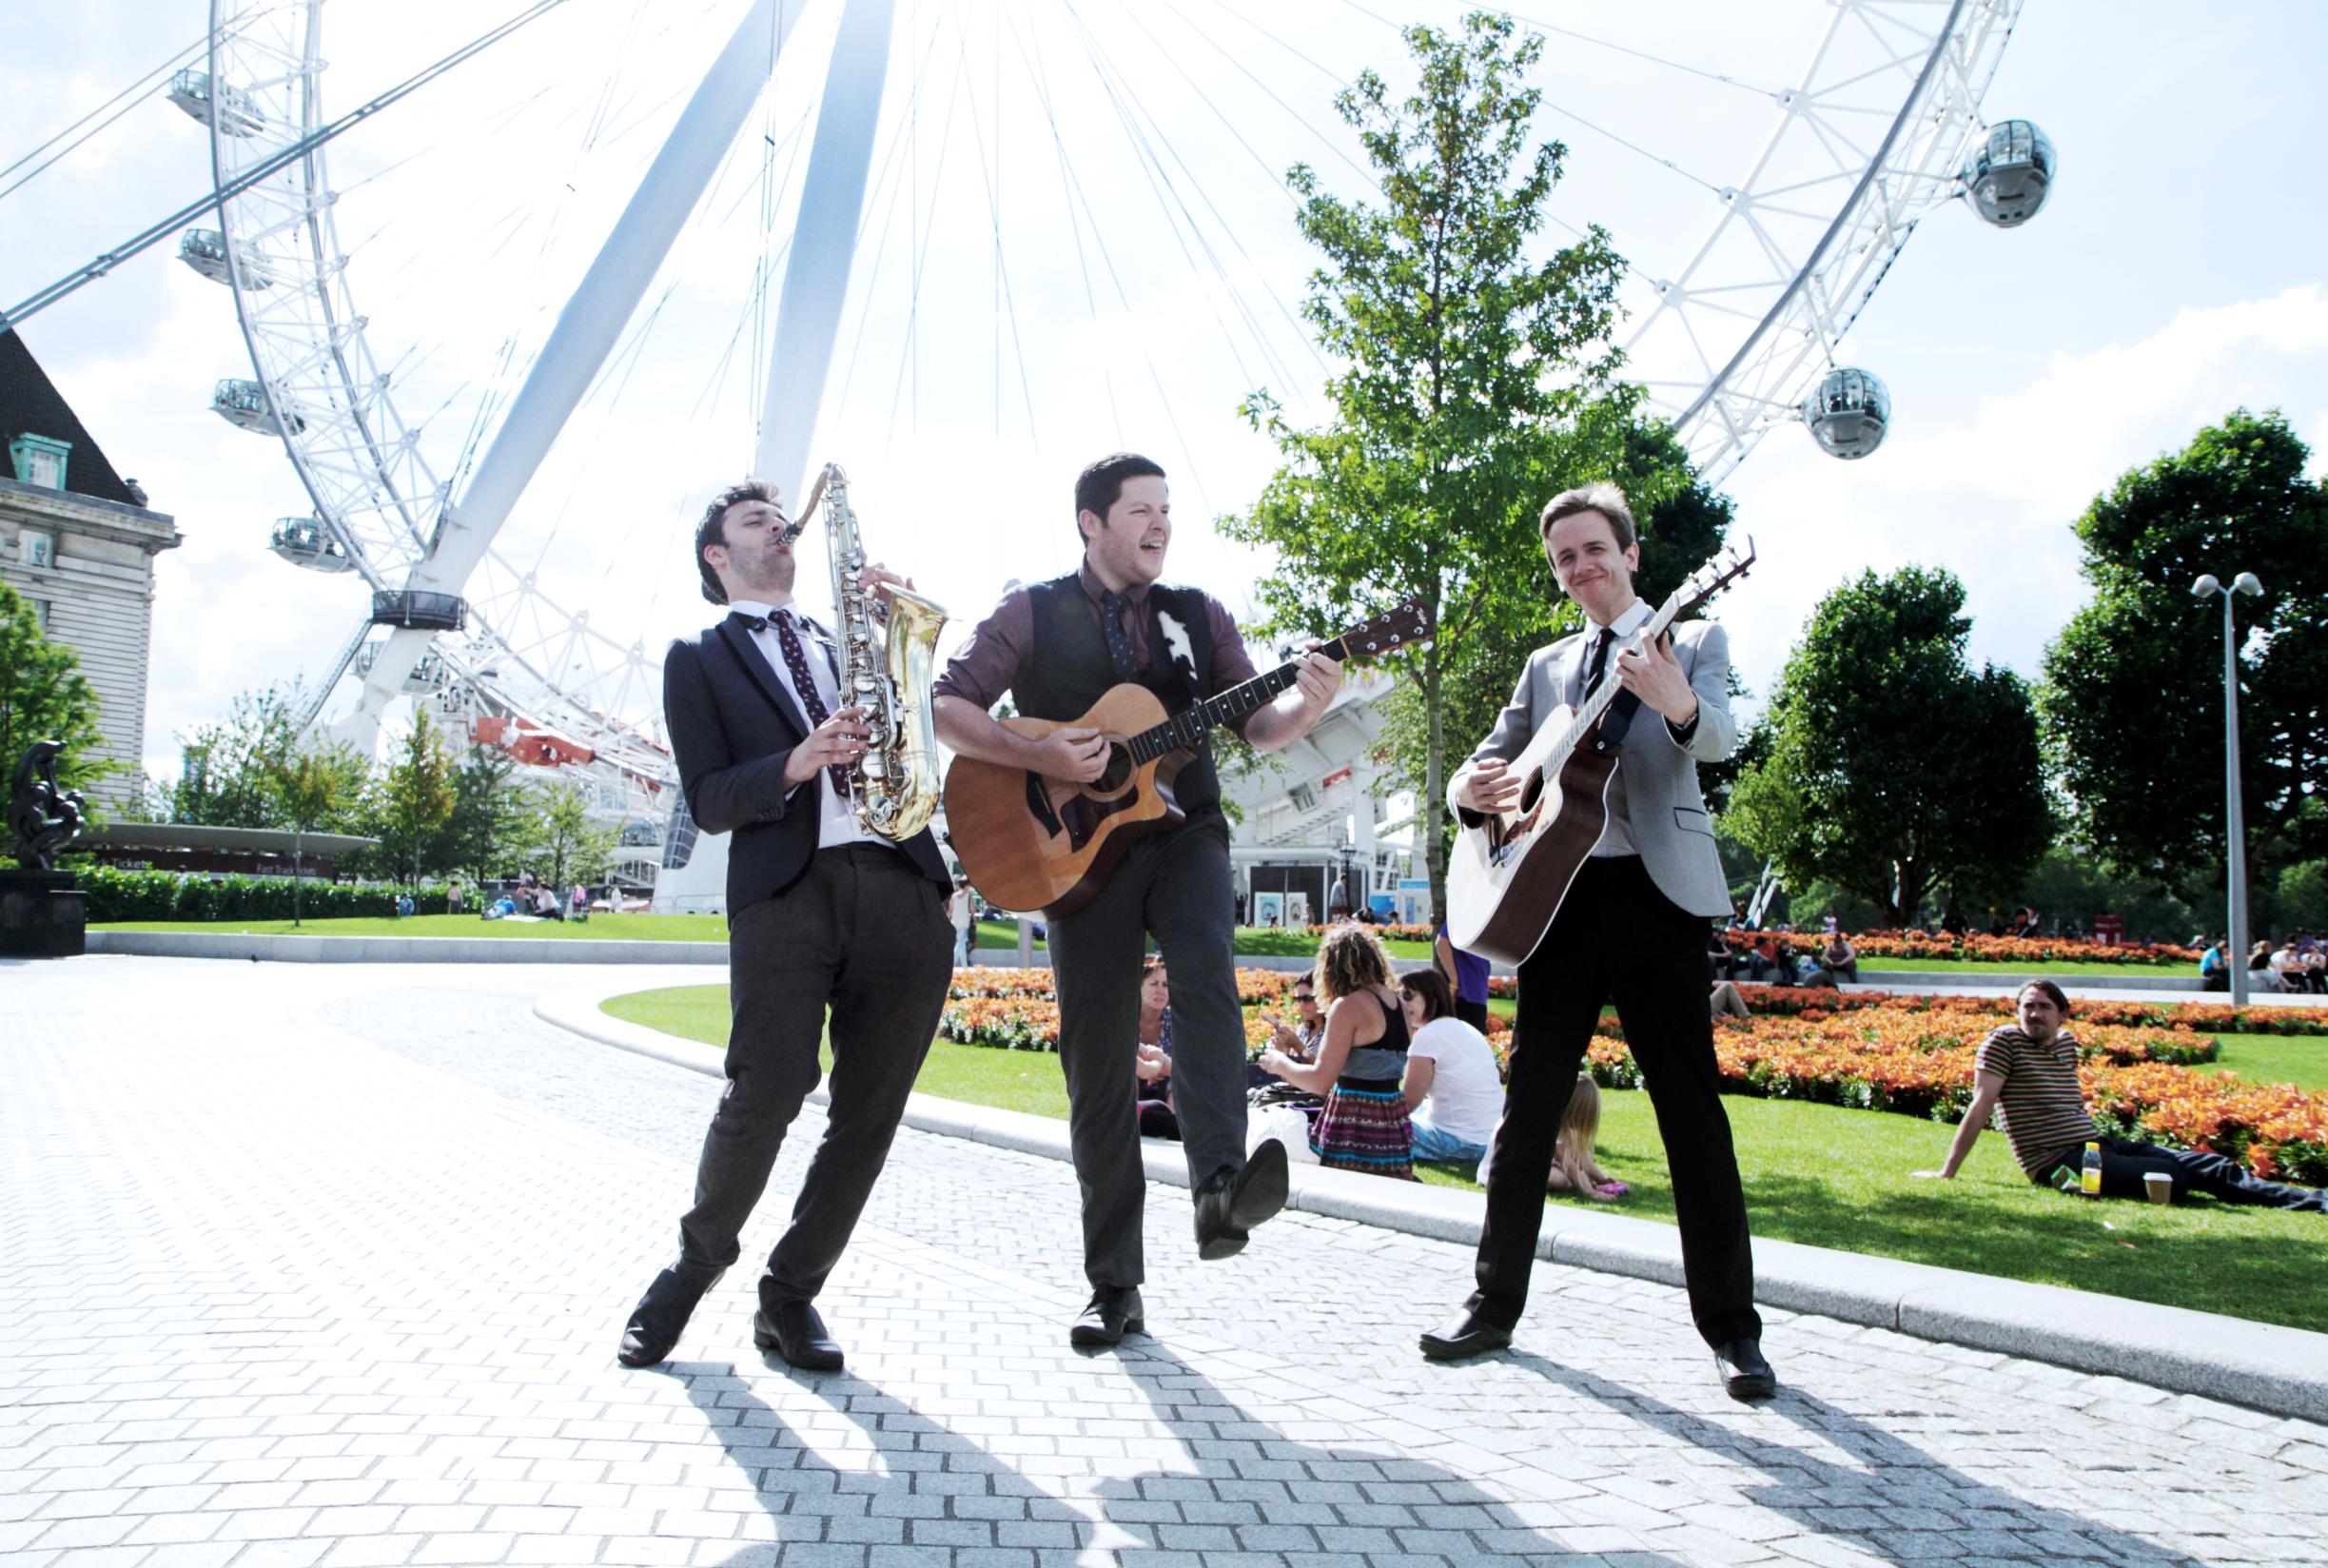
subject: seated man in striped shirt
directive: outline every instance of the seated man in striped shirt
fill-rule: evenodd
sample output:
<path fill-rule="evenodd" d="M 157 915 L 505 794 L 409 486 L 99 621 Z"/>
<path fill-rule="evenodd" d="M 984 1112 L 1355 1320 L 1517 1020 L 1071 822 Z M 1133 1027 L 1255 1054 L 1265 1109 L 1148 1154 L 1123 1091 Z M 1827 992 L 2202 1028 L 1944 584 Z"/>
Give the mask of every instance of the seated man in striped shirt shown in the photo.
<path fill-rule="evenodd" d="M 2022 987 L 2015 1003 L 2019 1025 L 1999 1027 L 1981 1046 L 1976 1059 L 1976 1091 L 1940 1169 L 1912 1172 L 1919 1178 L 1953 1179 L 1995 1109 L 2013 1155 L 2033 1184 L 2054 1184 L 2064 1170 L 2077 1178 L 2088 1141 L 2101 1144 L 2103 1197 L 2144 1198 L 2146 1173 L 2162 1172 L 2170 1176 L 2176 1200 L 2196 1189 L 2228 1202 L 2328 1212 L 2328 1195 L 2319 1190 L 2266 1182 L 2225 1156 L 2102 1136 L 2084 1106 L 2079 1081 L 2077 1042 L 2064 1027 L 2069 1009 L 2064 992 L 2050 980 L 2034 980 Z"/>

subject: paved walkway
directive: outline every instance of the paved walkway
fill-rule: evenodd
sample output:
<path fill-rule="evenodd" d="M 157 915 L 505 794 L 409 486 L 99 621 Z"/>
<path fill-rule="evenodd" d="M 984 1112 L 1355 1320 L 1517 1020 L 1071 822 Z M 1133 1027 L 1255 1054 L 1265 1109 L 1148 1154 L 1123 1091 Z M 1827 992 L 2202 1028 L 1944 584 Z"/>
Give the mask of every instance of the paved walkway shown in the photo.
<path fill-rule="evenodd" d="M 1274 1222 L 1240 1260 L 1196 1264 L 1184 1192 L 1151 1189 L 1148 1306 L 1157 1336 L 1093 1358 L 1067 1349 L 1062 1325 L 1082 1301 L 1069 1177 L 1052 1161 L 907 1132 L 826 1303 L 851 1371 L 801 1376 L 750 1349 L 751 1281 L 731 1278 L 662 1371 L 623 1372 L 610 1355 L 626 1306 L 666 1253 L 715 1085 L 684 1069 L 591 1046 L 531 1019 L 529 1002 L 576 971 L 99 959 L 0 969 L 0 1562 L 286 1564 L 439 1562 L 1103 1565 L 1728 1564 L 2328 1562 L 2328 1429 L 2092 1376 L 1777 1312 L 1766 1338 L 1788 1389 L 1767 1408 L 1727 1401 L 1672 1288 L 1547 1265 L 1516 1354 L 1459 1368 L 1420 1362 L 1411 1339 L 1462 1292 L 1463 1250 L 1302 1214 Z M 805 1112 L 774 1187 L 789 1192 L 821 1119 Z M 773 1196 L 746 1246 L 765 1251 L 784 1210 Z"/>

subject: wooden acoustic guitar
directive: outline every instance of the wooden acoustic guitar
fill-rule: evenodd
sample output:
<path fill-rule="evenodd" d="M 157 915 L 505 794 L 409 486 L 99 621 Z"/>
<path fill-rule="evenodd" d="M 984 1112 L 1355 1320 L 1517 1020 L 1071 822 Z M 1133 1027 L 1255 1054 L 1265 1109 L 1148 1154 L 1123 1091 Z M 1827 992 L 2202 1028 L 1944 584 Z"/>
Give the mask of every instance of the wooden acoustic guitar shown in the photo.
<path fill-rule="evenodd" d="M 1105 884 L 1134 838 L 1176 827 L 1186 819 L 1173 798 L 1172 784 L 1207 731 L 1255 711 L 1295 683 L 1299 666 L 1289 662 L 1171 715 L 1149 689 L 1130 682 L 1114 686 L 1081 717 L 1064 722 L 1020 717 L 1000 721 L 1012 733 L 1036 740 L 1066 727 L 1095 727 L 1109 742 L 1105 769 L 1096 781 L 1079 785 L 1022 769 L 957 755 L 950 764 L 944 790 L 949 839 L 979 894 L 998 908 L 1062 918 L 1086 906 Z M 1433 617 L 1420 601 L 1408 601 L 1344 633 L 1319 650 L 1339 660 L 1373 658 L 1433 635 Z"/>
<path fill-rule="evenodd" d="M 1614 648 L 1603 681 L 1578 711 L 1562 705 L 1545 719 L 1506 774 L 1520 781 L 1520 792 L 1512 807 L 1461 829 L 1449 850 L 1447 927 L 1451 943 L 1461 950 L 1517 966 L 1538 947 L 1583 865 L 1607 829 L 1607 790 L 1618 768 L 1621 743 L 1639 701 L 1615 679 Z M 1679 586 L 1624 646 L 1640 647 L 1662 636 L 1679 617 L 1701 605 L 1750 570 L 1755 559 L 1751 538 L 1742 556 L 1734 549 L 1720 553 Z"/>

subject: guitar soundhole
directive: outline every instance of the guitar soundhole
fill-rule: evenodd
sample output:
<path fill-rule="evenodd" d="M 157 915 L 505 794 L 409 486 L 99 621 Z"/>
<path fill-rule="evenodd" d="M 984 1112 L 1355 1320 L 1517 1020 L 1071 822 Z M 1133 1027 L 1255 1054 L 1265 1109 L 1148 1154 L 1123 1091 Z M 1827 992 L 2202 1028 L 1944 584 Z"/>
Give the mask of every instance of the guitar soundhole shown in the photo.
<path fill-rule="evenodd" d="M 1110 746 L 1105 769 L 1097 780 L 1087 786 L 1094 794 L 1110 794 L 1121 791 L 1131 778 L 1134 769 L 1127 748 L 1119 743 Z"/>
<path fill-rule="evenodd" d="M 1541 768 L 1532 770 L 1523 786 L 1518 801 L 1518 813 L 1523 815 L 1532 813 L 1542 796 L 1544 786 L 1544 774 Z"/>

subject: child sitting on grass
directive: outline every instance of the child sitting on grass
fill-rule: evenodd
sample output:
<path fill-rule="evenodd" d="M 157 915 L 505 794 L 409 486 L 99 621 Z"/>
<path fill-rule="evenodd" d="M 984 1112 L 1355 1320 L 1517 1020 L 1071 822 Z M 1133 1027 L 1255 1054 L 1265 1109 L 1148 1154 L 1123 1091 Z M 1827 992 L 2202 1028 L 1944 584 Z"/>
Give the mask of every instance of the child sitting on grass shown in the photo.
<path fill-rule="evenodd" d="M 1554 1163 L 1549 1174 L 1548 1189 L 1553 1192 L 1578 1192 L 1596 1201 L 1613 1201 L 1628 1194 L 1630 1187 L 1599 1167 L 1594 1157 L 1601 1112 L 1601 1093 L 1588 1072 L 1579 1072 L 1556 1136 Z M 1476 1178 L 1483 1187 L 1490 1183 L 1493 1149 L 1491 1141 L 1489 1156 L 1481 1161 Z"/>

